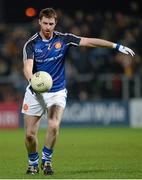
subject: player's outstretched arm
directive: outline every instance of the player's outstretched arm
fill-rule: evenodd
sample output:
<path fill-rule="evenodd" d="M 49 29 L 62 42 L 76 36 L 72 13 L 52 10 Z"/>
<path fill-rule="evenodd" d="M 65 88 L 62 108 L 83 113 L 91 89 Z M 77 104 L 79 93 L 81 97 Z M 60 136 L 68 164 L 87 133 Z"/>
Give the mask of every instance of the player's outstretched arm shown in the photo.
<path fill-rule="evenodd" d="M 108 48 L 113 48 L 121 52 L 122 53 L 129 55 L 131 55 L 133 57 L 135 54 L 133 50 L 120 44 L 114 43 L 106 40 L 94 38 L 89 38 L 81 37 L 80 43 L 79 46 L 91 47 L 95 47 Z"/>

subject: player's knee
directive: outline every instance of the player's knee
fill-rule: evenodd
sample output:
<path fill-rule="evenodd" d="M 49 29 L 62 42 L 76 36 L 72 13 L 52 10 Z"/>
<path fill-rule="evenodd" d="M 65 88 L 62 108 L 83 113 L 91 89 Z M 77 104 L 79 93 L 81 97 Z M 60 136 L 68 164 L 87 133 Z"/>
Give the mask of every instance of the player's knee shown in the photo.
<path fill-rule="evenodd" d="M 28 142 L 32 142 L 35 138 L 35 134 L 31 132 L 27 132 L 29 133 L 26 133 L 26 139 Z"/>
<path fill-rule="evenodd" d="M 48 124 L 48 128 L 56 134 L 57 133 L 58 133 L 59 128 L 59 124 L 58 121 L 54 120 L 49 120 Z"/>

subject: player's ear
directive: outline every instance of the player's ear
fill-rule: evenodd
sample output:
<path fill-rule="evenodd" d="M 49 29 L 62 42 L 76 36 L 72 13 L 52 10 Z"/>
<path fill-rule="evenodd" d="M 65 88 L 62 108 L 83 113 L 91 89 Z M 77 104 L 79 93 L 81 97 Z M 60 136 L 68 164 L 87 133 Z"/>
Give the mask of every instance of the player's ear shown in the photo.
<path fill-rule="evenodd" d="M 58 21 L 56 19 L 55 22 L 55 27 L 57 25 Z"/>
<path fill-rule="evenodd" d="M 39 21 L 39 25 L 41 25 L 41 20 L 39 18 L 38 23 Z"/>

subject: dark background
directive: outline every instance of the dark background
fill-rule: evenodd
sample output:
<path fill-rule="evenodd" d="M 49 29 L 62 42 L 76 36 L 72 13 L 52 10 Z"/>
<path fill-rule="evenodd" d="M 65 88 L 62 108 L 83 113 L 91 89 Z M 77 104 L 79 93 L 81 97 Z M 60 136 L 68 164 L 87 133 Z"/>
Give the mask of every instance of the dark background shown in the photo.
<path fill-rule="evenodd" d="M 23 75 L 22 51 L 24 44 L 30 36 L 32 36 L 38 30 L 38 22 L 36 18 L 42 8 L 52 7 L 59 12 L 59 22 L 57 28 L 57 30 L 64 33 L 67 32 L 82 36 L 91 37 L 95 37 L 110 40 L 110 41 L 120 43 L 134 50 L 136 55 L 131 65 L 128 61 L 128 56 L 124 56 L 116 51 L 111 51 L 110 49 L 98 48 L 82 48 L 76 49 L 75 47 L 69 52 L 66 65 L 67 81 L 67 87 L 70 100 L 78 100 L 82 101 L 86 100 L 103 99 L 125 99 L 142 96 L 142 85 L 139 83 L 142 82 L 142 59 L 141 61 L 142 53 L 141 49 L 142 35 L 142 12 L 142 0 L 85 0 L 24 0 L 0 0 L 0 82 L 1 86 L 0 91 L 0 102 L 22 102 L 27 83 Z M 37 14 L 36 16 L 29 14 L 25 15 L 25 10 L 30 7 L 35 8 Z"/>
<path fill-rule="evenodd" d="M 72 14 L 77 10 L 81 9 L 87 12 L 93 13 L 94 12 L 101 10 L 115 12 L 120 11 L 126 14 L 134 15 L 141 15 L 142 7 L 142 1 L 140 0 L 87 0 L 38 0 L 0 0 L 0 12 L 1 21 L 10 22 L 26 22 L 31 20 L 31 19 L 25 16 L 25 9 L 28 7 L 32 7 L 36 8 L 37 12 L 37 15 L 41 8 L 52 7 L 56 9 L 60 9 L 64 11 L 65 12 Z M 137 1 L 138 6 L 136 10 L 134 6 L 132 9 L 132 3 Z"/>

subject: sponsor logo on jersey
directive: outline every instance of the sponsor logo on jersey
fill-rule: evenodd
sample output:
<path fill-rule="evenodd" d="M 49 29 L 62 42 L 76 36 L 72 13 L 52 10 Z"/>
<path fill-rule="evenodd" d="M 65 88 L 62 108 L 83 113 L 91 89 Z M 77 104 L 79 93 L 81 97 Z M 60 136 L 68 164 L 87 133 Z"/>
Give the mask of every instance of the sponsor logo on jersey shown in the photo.
<path fill-rule="evenodd" d="M 35 52 L 38 53 L 42 53 L 42 50 L 40 49 L 35 49 Z"/>

